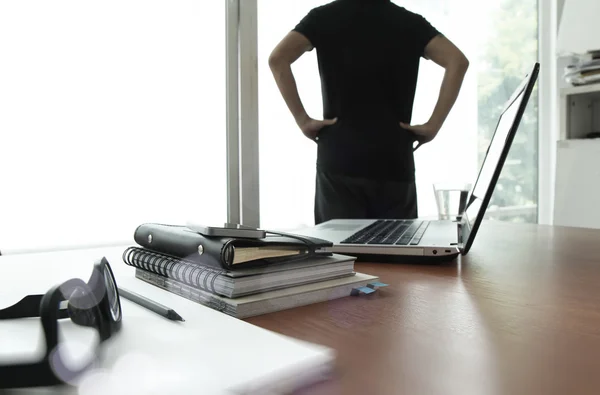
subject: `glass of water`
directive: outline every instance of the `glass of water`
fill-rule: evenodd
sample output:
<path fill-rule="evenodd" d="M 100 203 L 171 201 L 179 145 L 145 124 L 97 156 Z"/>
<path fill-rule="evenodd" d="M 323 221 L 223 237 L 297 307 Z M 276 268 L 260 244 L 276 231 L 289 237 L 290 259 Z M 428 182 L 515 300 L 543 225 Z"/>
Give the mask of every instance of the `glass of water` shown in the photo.
<path fill-rule="evenodd" d="M 471 183 L 451 182 L 443 182 L 441 183 L 434 183 L 433 186 L 438 212 L 438 218 L 441 220 L 460 220 L 466 206 L 468 194 L 471 189 Z"/>

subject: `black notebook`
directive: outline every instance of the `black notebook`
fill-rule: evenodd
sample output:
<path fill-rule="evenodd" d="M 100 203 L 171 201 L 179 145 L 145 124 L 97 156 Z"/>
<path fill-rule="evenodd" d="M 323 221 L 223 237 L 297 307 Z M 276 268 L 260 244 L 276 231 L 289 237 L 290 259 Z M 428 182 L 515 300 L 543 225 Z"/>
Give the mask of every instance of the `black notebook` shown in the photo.
<path fill-rule="evenodd" d="M 331 256 L 332 243 L 328 241 L 310 237 L 285 234 L 276 234 L 269 232 L 267 237 L 259 239 L 224 237 L 208 237 L 194 231 L 185 226 L 175 225 L 153 224 L 142 224 L 134 231 L 134 239 L 137 244 L 145 248 L 204 265 L 227 270 L 233 270 L 243 267 L 284 263 L 319 256 Z"/>

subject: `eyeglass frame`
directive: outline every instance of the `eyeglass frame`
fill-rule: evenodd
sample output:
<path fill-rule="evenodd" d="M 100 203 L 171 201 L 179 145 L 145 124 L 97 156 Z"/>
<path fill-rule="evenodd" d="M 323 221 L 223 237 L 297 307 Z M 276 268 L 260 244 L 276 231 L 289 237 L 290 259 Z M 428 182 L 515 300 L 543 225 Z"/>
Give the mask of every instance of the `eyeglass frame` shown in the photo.
<path fill-rule="evenodd" d="M 73 370 L 65 365 L 58 350 L 59 340 L 58 319 L 69 318 L 77 325 L 91 327 L 97 330 L 100 338 L 98 346 L 120 330 L 122 325 L 122 313 L 119 292 L 113 272 L 105 256 L 94 263 L 92 274 L 87 283 L 77 277 L 52 287 L 44 295 L 28 295 L 13 305 L 0 310 L 0 320 L 36 317 L 40 317 L 44 333 L 46 345 L 45 355 L 40 361 L 21 363 L 10 365 L 0 365 L 0 388 L 15 388 L 49 386 L 69 383 L 86 370 L 94 363 L 94 359 L 80 369 Z M 107 273 L 110 277 L 109 280 L 114 288 L 114 299 L 112 303 L 107 288 Z M 60 377 L 56 373 L 57 369 L 68 374 Z M 65 301 L 69 301 L 65 309 L 60 306 Z M 118 308 L 118 315 L 113 314 L 113 308 Z"/>

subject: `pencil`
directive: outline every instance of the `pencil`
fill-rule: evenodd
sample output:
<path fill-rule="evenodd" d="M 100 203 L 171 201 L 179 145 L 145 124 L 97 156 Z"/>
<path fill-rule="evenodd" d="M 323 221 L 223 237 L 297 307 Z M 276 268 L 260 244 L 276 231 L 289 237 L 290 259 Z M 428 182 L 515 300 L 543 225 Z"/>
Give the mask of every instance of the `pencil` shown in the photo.
<path fill-rule="evenodd" d="M 160 315 L 168 319 L 175 321 L 185 321 L 179 314 L 172 309 L 157 302 L 151 300 L 143 296 L 136 293 L 123 288 L 119 286 L 119 294 L 125 298 Z"/>

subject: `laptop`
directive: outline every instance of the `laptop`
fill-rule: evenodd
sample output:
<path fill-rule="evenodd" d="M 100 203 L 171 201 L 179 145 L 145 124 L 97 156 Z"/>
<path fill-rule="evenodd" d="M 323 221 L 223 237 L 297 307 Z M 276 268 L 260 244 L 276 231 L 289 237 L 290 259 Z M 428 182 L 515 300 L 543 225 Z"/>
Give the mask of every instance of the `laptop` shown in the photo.
<path fill-rule="evenodd" d="M 295 234 L 309 236 L 327 240 L 332 242 L 331 252 L 355 256 L 358 260 L 418 262 L 429 262 L 452 261 L 458 256 L 467 254 L 473 244 L 475 237 L 483 219 L 491 197 L 521 120 L 539 73 L 539 63 L 535 63 L 531 71 L 524 79 L 505 104 L 478 175 L 469 192 L 466 205 L 458 220 L 381 219 L 371 220 L 336 219 L 324 222 L 319 225 L 294 231 Z"/>

